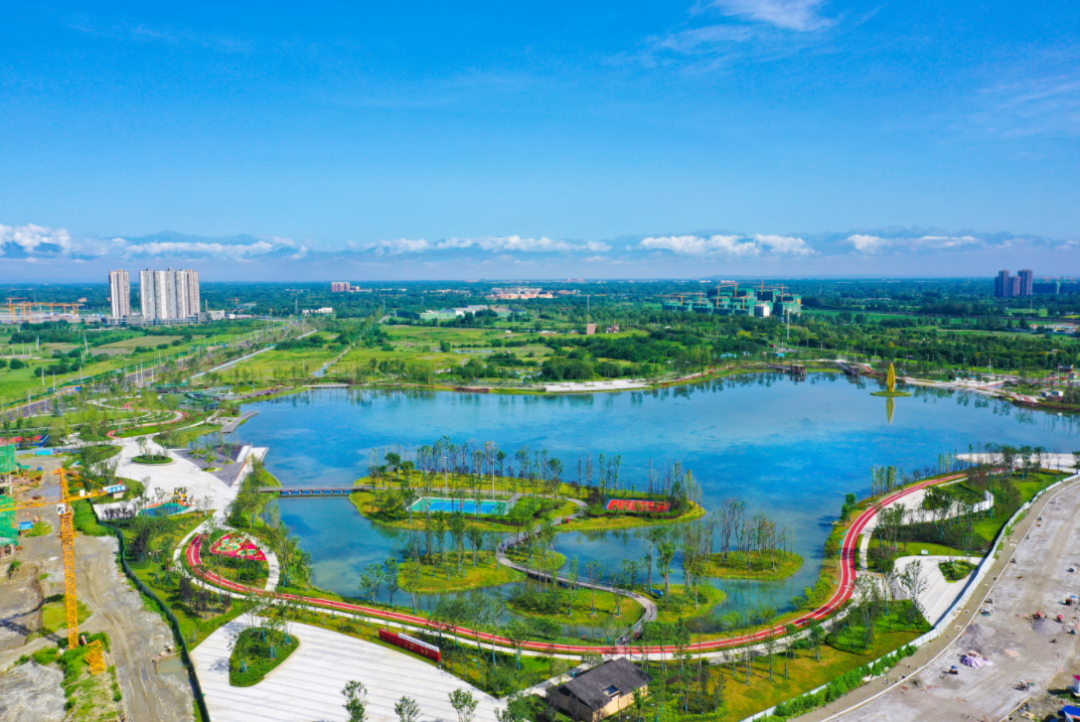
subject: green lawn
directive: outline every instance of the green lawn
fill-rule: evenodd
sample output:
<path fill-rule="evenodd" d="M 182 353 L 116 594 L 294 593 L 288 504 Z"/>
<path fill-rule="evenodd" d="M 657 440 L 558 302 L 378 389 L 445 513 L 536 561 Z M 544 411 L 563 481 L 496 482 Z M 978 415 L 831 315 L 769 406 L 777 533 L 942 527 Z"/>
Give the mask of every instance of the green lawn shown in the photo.
<path fill-rule="evenodd" d="M 196 347 L 223 341 L 235 341 L 238 336 L 248 333 L 252 328 L 245 326 L 237 326 L 235 335 L 220 335 L 210 340 L 196 340 L 160 351 L 154 348 L 164 342 L 161 339 L 177 337 L 140 336 L 119 342 L 124 345 L 118 348 L 141 346 L 149 347 L 151 351 L 113 356 L 106 360 L 89 362 L 81 370 L 55 376 L 57 386 L 79 382 L 83 379 L 157 360 L 159 354 L 168 358 L 175 358 L 178 354 L 189 352 Z M 25 401 L 28 392 L 36 397 L 51 392 L 54 380 L 50 373 L 44 379 L 34 376 L 34 370 L 38 367 L 47 367 L 58 362 L 56 358 L 47 357 L 30 359 L 27 368 L 15 370 L 8 368 L 0 369 L 0 398 L 9 403 L 17 398 Z M 91 355 L 98 353 L 97 347 L 91 347 Z M 20 351 L 21 343 L 15 348 Z"/>
<path fill-rule="evenodd" d="M 42 635 L 48 635 L 67 628 L 67 621 L 65 595 L 55 595 L 48 598 L 42 609 Z M 78 624 L 82 624 L 90 617 L 92 612 L 80 599 L 77 603 L 78 613 Z"/>
<path fill-rule="evenodd" d="M 695 597 L 691 595 L 684 585 L 671 585 L 671 594 L 665 594 L 662 598 L 650 595 L 658 605 L 658 616 L 656 621 L 663 623 L 670 623 L 707 614 L 715 607 L 726 599 L 726 593 L 708 584 L 701 584 L 695 590 Z M 663 589 L 663 584 L 657 584 L 657 588 Z"/>
<path fill-rule="evenodd" d="M 419 567 L 414 560 L 402 562 L 399 568 L 399 577 L 403 591 L 427 594 L 451 592 L 477 588 L 496 586 L 523 580 L 526 575 L 498 563 L 493 554 L 485 551 L 481 553 L 479 559 L 474 566 L 474 552 L 466 552 L 461 567 L 464 574 L 459 577 L 456 555 L 452 553 L 445 554 L 433 564 L 428 564 L 422 560 Z"/>
<path fill-rule="evenodd" d="M 531 598 L 527 596 L 511 598 L 506 604 L 514 612 L 531 618 L 544 619 L 561 624 L 575 624 L 589 626 L 600 626 L 610 619 L 618 625 L 627 626 L 637 621 L 644 614 L 644 608 L 635 601 L 624 596 L 621 600 L 621 615 L 615 616 L 615 595 L 605 591 L 595 591 L 595 614 L 593 610 L 593 591 L 588 589 L 577 589 L 573 591 L 561 588 L 556 591 L 558 602 L 557 606 L 548 594 Z"/>

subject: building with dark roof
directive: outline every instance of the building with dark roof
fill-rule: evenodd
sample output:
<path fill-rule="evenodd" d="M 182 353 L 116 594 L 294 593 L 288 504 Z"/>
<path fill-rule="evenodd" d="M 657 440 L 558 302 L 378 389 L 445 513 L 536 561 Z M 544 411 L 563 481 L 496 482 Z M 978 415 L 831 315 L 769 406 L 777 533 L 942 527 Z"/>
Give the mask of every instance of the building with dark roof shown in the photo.
<path fill-rule="evenodd" d="M 548 689 L 548 700 L 550 704 L 571 717 L 588 722 L 596 722 L 633 705 L 635 691 L 642 695 L 647 695 L 650 676 L 626 658 L 618 658 L 591 669 L 564 684 Z"/>

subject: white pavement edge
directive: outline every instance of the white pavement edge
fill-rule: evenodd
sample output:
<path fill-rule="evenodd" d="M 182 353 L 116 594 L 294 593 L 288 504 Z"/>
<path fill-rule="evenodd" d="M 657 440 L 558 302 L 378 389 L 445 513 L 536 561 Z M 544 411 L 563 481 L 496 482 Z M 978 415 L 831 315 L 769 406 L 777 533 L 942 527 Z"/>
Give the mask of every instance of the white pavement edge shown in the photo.
<path fill-rule="evenodd" d="M 449 693 L 457 689 L 470 690 L 479 703 L 475 718 L 477 722 L 495 722 L 496 700 L 461 680 L 433 666 L 382 646 L 306 624 L 292 623 L 290 632 L 299 640 L 299 647 L 262 681 L 251 687 L 230 686 L 228 667 L 233 641 L 248 624 L 242 617 L 218 629 L 191 653 L 211 717 L 216 722 L 335 722 L 347 720 L 342 690 L 347 682 L 358 679 L 367 689 L 368 719 L 372 722 L 397 722 L 393 706 L 403 695 L 415 698 L 421 710 L 420 722 L 445 722 L 458 719 L 449 701 Z"/>

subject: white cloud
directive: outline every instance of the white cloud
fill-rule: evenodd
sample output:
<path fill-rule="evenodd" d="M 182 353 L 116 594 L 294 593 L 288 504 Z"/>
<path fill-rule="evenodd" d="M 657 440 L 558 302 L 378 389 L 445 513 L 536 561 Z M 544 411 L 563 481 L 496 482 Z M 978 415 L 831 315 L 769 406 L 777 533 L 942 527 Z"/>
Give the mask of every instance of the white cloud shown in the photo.
<path fill-rule="evenodd" d="M 66 254 L 71 252 L 74 248 L 74 244 L 70 235 L 66 229 L 56 229 L 30 224 L 19 226 L 7 226 L 0 223 L 0 253 L 7 246 L 12 245 L 17 247 L 23 254 L 59 253 Z"/>
<path fill-rule="evenodd" d="M 800 238 L 758 234 L 750 237 L 734 235 L 715 235 L 707 238 L 692 235 L 653 237 L 643 239 L 638 247 L 642 249 L 667 250 L 679 255 L 704 257 L 723 256 L 739 258 L 766 255 L 808 256 L 817 253 Z"/>
<path fill-rule="evenodd" d="M 754 21 L 766 23 L 783 29 L 804 32 L 821 29 L 833 25 L 834 21 L 819 14 L 819 8 L 824 4 L 822 0 L 712 0 L 711 5 L 725 15 L 739 17 Z"/>
<path fill-rule="evenodd" d="M 267 254 L 275 249 L 274 245 L 266 241 L 258 241 L 248 244 L 227 244 L 208 242 L 156 242 L 126 245 L 122 253 L 127 257 L 147 257 L 189 255 L 205 256 L 223 259 L 240 259 Z"/>
<path fill-rule="evenodd" d="M 383 240 L 364 248 L 379 254 L 419 253 L 427 251 L 437 251 L 463 249 L 475 249 L 492 253 L 515 252 L 535 253 L 550 252 L 605 252 L 612 248 L 608 244 L 601 242 L 573 243 L 568 241 L 551 239 L 546 237 L 536 238 L 524 238 L 514 235 L 505 237 L 450 238 L 435 242 L 430 242 L 424 239 L 399 239 L 391 241 Z"/>
<path fill-rule="evenodd" d="M 427 250 L 432 246 L 428 241 L 421 239 L 408 239 L 402 238 L 394 240 L 382 240 L 371 246 L 365 247 L 368 249 L 373 249 L 375 253 L 380 255 L 385 254 L 415 253 Z"/>
<path fill-rule="evenodd" d="M 984 245 L 984 240 L 971 236 L 947 236 L 929 235 L 913 238 L 884 238 L 870 235 L 854 234 L 845 239 L 845 243 L 850 243 L 858 252 L 866 254 L 875 254 L 891 249 L 914 251 L 927 250 L 949 250 L 977 245 Z"/>

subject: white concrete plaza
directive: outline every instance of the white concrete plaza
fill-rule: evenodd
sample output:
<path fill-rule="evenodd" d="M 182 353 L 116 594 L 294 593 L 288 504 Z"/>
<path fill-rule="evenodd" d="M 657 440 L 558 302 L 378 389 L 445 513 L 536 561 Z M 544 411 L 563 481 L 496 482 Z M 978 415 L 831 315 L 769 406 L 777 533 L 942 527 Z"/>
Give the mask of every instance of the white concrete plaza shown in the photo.
<path fill-rule="evenodd" d="M 413 697 L 422 709 L 421 722 L 456 722 L 457 716 L 449 702 L 449 693 L 458 688 L 469 690 L 479 702 L 475 722 L 496 722 L 494 711 L 499 702 L 444 671 L 399 652 L 345 635 L 305 624 L 292 624 L 292 632 L 300 641 L 300 647 L 261 682 L 251 687 L 234 687 L 229 685 L 228 670 L 231 642 L 248 625 L 242 617 L 217 630 L 191 652 L 212 720 L 219 722 L 340 722 L 347 720 L 341 691 L 347 682 L 358 679 L 368 691 L 368 719 L 372 722 L 397 722 L 393 706 L 403 696 Z"/>
<path fill-rule="evenodd" d="M 250 472 L 250 464 L 244 467 L 239 478 L 230 486 L 212 474 L 204 471 L 192 462 L 164 449 L 153 441 L 148 444 L 151 453 L 167 453 L 173 462 L 166 465 L 149 465 L 137 464 L 133 460 L 140 452 L 135 438 L 118 440 L 122 448 L 116 473 L 118 477 L 128 478 L 146 482 L 146 498 L 153 502 L 160 488 L 167 501 L 175 490 L 185 487 L 190 501 L 197 505 L 202 500 L 206 509 L 214 509 L 219 520 L 223 520 L 230 503 L 235 499 L 243 478 Z M 264 457 L 267 449 L 258 447 L 250 453 Z M 125 506 L 122 501 L 115 504 L 102 504 L 101 508 Z"/>
<path fill-rule="evenodd" d="M 910 564 L 920 560 L 923 574 L 927 584 L 917 598 L 926 618 L 934 626 L 940 620 L 966 588 L 971 575 L 957 582 L 948 582 L 940 570 L 939 563 L 953 560 L 967 561 L 977 565 L 982 561 L 982 557 L 952 557 L 927 555 L 902 557 L 896 559 L 894 568 L 897 576 L 902 575 Z M 905 598 L 906 594 L 898 584 L 893 594 L 898 598 Z"/>

